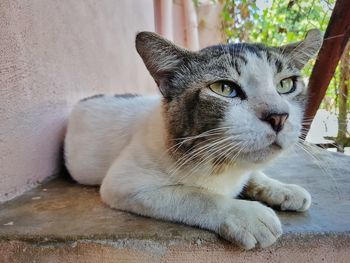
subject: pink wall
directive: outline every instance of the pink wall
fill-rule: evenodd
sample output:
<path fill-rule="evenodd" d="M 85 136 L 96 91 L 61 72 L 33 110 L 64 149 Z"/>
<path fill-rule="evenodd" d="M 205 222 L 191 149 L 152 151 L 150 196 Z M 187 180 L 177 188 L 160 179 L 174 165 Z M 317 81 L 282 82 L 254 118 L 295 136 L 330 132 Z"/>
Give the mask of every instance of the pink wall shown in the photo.
<path fill-rule="evenodd" d="M 196 10 L 197 12 L 199 41 L 199 45 L 201 48 L 221 43 L 225 43 L 225 36 L 221 28 L 222 28 L 221 14 L 223 6 L 220 1 L 214 3 L 209 0 L 205 0 L 198 6 Z"/>
<path fill-rule="evenodd" d="M 22 193 L 56 171 L 59 148 L 62 141 L 66 119 L 72 105 L 81 98 L 98 93 L 112 94 L 125 92 L 144 93 L 156 92 L 156 87 L 134 49 L 134 38 L 137 31 L 154 29 L 153 1 L 149 0 L 82 0 L 66 1 L 44 0 L 0 0 L 0 201 L 8 200 Z"/>
<path fill-rule="evenodd" d="M 199 50 L 198 30 L 197 25 L 197 17 L 195 8 L 192 0 L 153 0 L 154 4 L 155 16 L 156 32 L 168 39 L 173 41 L 180 46 L 185 47 L 191 50 Z"/>
<path fill-rule="evenodd" d="M 191 50 L 198 50 L 201 48 L 220 43 L 225 43 L 225 37 L 221 29 L 221 13 L 223 6 L 220 1 L 214 2 L 210 0 L 203 0 L 199 1 L 199 5 L 195 7 L 192 0 L 154 0 L 155 12 L 156 31 L 160 34 L 178 44 Z"/>

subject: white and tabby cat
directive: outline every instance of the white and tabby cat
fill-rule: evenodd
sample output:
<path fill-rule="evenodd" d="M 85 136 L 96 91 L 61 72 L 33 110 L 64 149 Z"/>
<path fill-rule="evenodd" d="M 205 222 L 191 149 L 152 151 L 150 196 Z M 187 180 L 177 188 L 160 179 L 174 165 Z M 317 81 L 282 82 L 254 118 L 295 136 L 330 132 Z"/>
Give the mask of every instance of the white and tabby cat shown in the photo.
<path fill-rule="evenodd" d="M 102 198 L 110 207 L 160 219 L 185 223 L 214 231 L 226 239 L 235 242 L 248 249 L 258 246 L 265 247 L 273 244 L 282 233 L 280 221 L 273 210 L 259 202 L 284 210 L 305 211 L 310 207 L 311 197 L 306 190 L 296 185 L 288 185 L 268 177 L 260 171 L 269 161 L 292 146 L 298 140 L 307 92 L 300 73 L 301 68 L 318 52 L 322 42 L 321 31 L 311 29 L 303 41 L 280 47 L 269 47 L 259 44 L 248 44 L 244 43 L 213 46 L 194 52 L 178 47 L 154 33 L 142 32 L 136 36 L 136 48 L 163 95 L 149 96 L 122 95 L 113 97 L 100 95 L 83 100 L 76 105 L 70 117 L 65 142 L 65 155 L 66 165 L 72 177 L 81 184 L 101 185 L 100 191 Z M 252 201 L 235 199 L 240 193 Z"/>

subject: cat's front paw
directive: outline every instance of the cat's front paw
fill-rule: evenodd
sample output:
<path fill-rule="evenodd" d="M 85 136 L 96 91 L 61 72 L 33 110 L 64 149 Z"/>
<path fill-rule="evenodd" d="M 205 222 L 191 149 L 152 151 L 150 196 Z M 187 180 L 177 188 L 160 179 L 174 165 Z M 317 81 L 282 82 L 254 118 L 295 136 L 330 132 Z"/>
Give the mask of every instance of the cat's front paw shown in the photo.
<path fill-rule="evenodd" d="M 229 211 L 227 216 L 223 222 L 219 227 L 219 234 L 226 239 L 237 243 L 242 247 L 246 249 L 252 249 L 258 245 L 261 247 L 267 247 L 273 244 L 282 233 L 282 227 L 279 219 L 273 210 L 257 202 L 247 201 L 241 201 L 235 203 Z"/>
<path fill-rule="evenodd" d="M 270 206 L 275 207 L 283 211 L 296 211 L 301 212 L 305 211 L 310 207 L 311 203 L 311 197 L 309 193 L 303 188 L 297 185 L 291 184 L 284 184 L 278 182 L 269 186 L 265 188 L 257 194 L 255 198 L 262 201 Z"/>
<path fill-rule="evenodd" d="M 311 204 L 311 195 L 303 188 L 297 185 L 291 184 L 284 184 L 274 195 L 275 201 L 279 199 L 278 203 L 280 204 L 280 209 L 283 211 L 297 211 L 302 212 L 308 210 Z"/>

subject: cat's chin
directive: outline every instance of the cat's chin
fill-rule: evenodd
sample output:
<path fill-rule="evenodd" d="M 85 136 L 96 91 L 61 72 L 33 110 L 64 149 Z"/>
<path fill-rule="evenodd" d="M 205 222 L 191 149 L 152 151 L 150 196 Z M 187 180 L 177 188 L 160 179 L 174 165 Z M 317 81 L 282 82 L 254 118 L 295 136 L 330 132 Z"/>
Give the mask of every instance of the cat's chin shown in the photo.
<path fill-rule="evenodd" d="M 268 164 L 272 161 L 284 151 L 284 147 L 276 143 L 273 143 L 263 149 L 246 152 L 240 155 L 239 160 L 239 161 L 242 166 L 246 166 L 248 167 L 253 165 L 255 169 L 255 166 L 259 167 L 259 168 Z"/>

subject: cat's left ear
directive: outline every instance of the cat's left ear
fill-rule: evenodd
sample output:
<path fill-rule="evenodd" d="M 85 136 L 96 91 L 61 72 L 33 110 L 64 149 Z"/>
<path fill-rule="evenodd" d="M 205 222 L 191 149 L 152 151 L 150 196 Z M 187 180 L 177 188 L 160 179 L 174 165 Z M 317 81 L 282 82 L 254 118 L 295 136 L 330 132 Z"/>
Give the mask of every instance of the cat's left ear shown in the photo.
<path fill-rule="evenodd" d="M 171 42 L 153 32 L 141 32 L 137 34 L 135 43 L 137 51 L 143 60 L 148 70 L 156 82 L 158 86 L 161 86 L 162 82 L 178 67 L 181 65 L 185 58 L 190 56 L 191 52 L 185 49 L 181 48 L 177 46 Z"/>
<path fill-rule="evenodd" d="M 317 29 L 313 29 L 308 31 L 303 41 L 293 43 L 283 46 L 279 47 L 279 49 L 285 56 L 286 54 L 298 69 L 302 69 L 310 59 L 316 56 L 322 45 L 323 41 L 323 35 L 321 31 Z"/>

